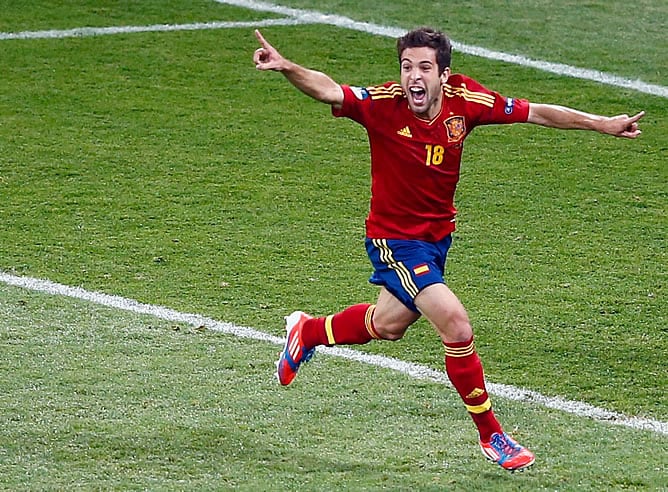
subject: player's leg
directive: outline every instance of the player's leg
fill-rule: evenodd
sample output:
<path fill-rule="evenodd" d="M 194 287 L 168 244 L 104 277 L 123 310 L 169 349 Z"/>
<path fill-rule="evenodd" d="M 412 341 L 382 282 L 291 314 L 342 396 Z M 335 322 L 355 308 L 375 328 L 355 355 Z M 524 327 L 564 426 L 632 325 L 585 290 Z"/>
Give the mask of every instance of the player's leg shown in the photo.
<path fill-rule="evenodd" d="M 291 383 L 302 363 L 307 361 L 313 356 L 315 347 L 322 345 L 355 345 L 364 344 L 373 339 L 397 340 L 403 336 L 406 330 L 420 315 L 412 300 L 421 287 L 412 280 L 409 268 L 413 263 L 423 261 L 415 259 L 414 242 L 402 241 L 370 240 L 366 241 L 368 255 L 375 269 L 370 282 L 382 287 L 376 304 L 357 304 L 335 314 L 316 318 L 299 311 L 293 313 L 286 318 L 287 340 L 277 364 L 277 375 L 281 384 L 286 385 Z M 408 258 L 408 264 L 401 261 L 404 257 Z"/>
<path fill-rule="evenodd" d="M 445 347 L 445 366 L 448 377 L 459 394 L 479 431 L 481 448 L 485 456 L 509 470 L 520 470 L 529 466 L 535 461 L 532 453 L 512 440 L 503 430 L 493 412 L 491 403 L 485 384 L 483 368 L 473 342 L 473 333 L 467 312 L 457 297 L 445 283 L 431 285 L 423 289 L 414 301 L 424 316 L 428 319 L 439 335 Z"/>
<path fill-rule="evenodd" d="M 460 395 L 477 426 L 482 440 L 488 440 L 493 433 L 501 431 L 501 427 L 491 411 L 491 404 L 486 389 L 482 366 L 473 343 L 473 333 L 466 310 L 454 293 L 443 283 L 431 285 L 422 290 L 416 298 L 416 305 L 438 333 L 445 348 L 445 365 L 446 371 L 453 385 Z"/>
<path fill-rule="evenodd" d="M 321 318 L 312 318 L 305 321 L 302 331 L 303 344 L 308 348 L 320 345 L 358 345 L 367 343 L 373 339 L 396 340 L 400 339 L 412 323 L 419 318 L 419 314 L 412 311 L 407 308 L 383 287 L 375 305 L 367 304 L 359 304 L 349 307 L 341 312 Z"/>
<path fill-rule="evenodd" d="M 301 364 L 308 361 L 313 356 L 315 347 L 322 345 L 330 346 L 337 345 L 357 345 L 364 344 L 374 339 L 396 340 L 402 337 L 408 327 L 419 318 L 419 314 L 408 309 L 383 287 L 375 305 L 369 304 L 356 304 L 336 314 L 323 317 L 313 317 L 299 311 L 293 313 L 285 319 L 287 332 L 286 343 L 277 364 L 277 376 L 282 385 L 291 384 Z"/>

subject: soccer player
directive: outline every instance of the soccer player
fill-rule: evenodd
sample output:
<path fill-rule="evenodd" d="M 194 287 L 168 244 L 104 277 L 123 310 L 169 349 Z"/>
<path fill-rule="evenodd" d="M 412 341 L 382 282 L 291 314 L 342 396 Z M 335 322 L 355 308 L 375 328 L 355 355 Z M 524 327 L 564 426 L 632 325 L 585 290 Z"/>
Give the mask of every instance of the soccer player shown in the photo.
<path fill-rule="evenodd" d="M 637 123 L 645 113 L 608 117 L 586 113 L 562 106 L 531 103 L 527 100 L 504 97 L 465 75 L 450 73 L 451 45 L 447 35 L 429 28 L 420 28 L 409 32 L 396 41 L 400 68 L 400 83 L 391 82 L 371 87 L 354 87 L 337 83 L 326 74 L 303 67 L 283 57 L 259 32 L 254 31 L 261 47 L 254 52 L 253 60 L 257 69 L 281 72 L 291 84 L 309 96 L 331 106 L 333 116 L 350 118 L 366 128 L 371 154 L 371 193 L 370 210 L 366 220 L 366 249 L 374 270 L 369 282 L 381 287 L 375 304 L 356 304 L 336 314 L 316 318 L 297 310 L 286 318 L 287 341 L 278 361 L 277 375 L 281 385 L 290 385 L 301 364 L 311 359 L 318 345 L 364 344 L 372 340 L 396 340 L 401 338 L 412 323 L 423 315 L 437 332 L 444 346 L 446 372 L 478 429 L 480 446 L 484 456 L 510 471 L 525 469 L 534 463 L 534 454 L 505 433 L 495 415 L 486 389 L 482 365 L 474 346 L 473 331 L 465 308 L 445 283 L 444 270 L 456 216 L 454 201 L 464 140 L 477 125 L 531 123 L 554 128 L 592 130 L 619 137 L 634 138 L 641 134 Z"/>

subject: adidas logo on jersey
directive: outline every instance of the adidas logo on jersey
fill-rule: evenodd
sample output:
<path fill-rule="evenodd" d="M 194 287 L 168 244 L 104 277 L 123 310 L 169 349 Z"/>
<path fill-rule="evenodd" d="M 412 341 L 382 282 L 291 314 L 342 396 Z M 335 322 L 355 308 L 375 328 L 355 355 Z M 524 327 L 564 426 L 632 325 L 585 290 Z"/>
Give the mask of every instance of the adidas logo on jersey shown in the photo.
<path fill-rule="evenodd" d="M 409 127 L 407 126 L 397 131 L 397 134 L 405 137 L 412 138 L 412 134 Z"/>

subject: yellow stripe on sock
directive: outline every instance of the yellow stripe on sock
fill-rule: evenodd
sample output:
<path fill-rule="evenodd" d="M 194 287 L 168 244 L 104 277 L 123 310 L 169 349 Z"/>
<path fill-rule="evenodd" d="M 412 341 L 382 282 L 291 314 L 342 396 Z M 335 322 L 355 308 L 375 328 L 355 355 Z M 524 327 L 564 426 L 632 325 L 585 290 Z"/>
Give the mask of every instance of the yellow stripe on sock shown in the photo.
<path fill-rule="evenodd" d="M 491 402 L 489 398 L 485 402 L 479 405 L 471 406 L 473 405 L 465 405 L 468 412 L 476 414 L 480 414 L 491 409 Z"/>
<path fill-rule="evenodd" d="M 335 345 L 336 343 L 334 336 L 333 331 L 332 323 L 333 315 L 330 315 L 326 317 L 325 322 L 325 329 L 328 342 L 329 345 Z"/>
<path fill-rule="evenodd" d="M 445 350 L 446 356 L 453 357 L 465 357 L 474 353 L 475 349 L 473 340 L 469 345 L 462 347 L 451 347 L 445 344 Z"/>
<path fill-rule="evenodd" d="M 370 305 L 365 314 L 365 325 L 367 330 L 369 334 L 372 338 L 380 340 L 381 338 L 374 328 L 372 318 L 373 320 L 373 314 L 375 310 L 376 305 Z"/>

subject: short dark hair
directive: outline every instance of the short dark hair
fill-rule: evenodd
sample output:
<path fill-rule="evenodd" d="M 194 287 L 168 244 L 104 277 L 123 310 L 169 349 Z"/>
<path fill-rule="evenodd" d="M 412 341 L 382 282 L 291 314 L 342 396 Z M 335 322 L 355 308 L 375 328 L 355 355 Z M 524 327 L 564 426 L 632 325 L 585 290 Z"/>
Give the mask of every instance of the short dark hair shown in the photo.
<path fill-rule="evenodd" d="M 436 52 L 436 59 L 439 69 L 439 73 L 443 73 L 446 68 L 450 67 L 452 48 L 451 43 L 447 35 L 442 32 L 429 27 L 422 27 L 408 32 L 403 36 L 397 39 L 397 50 L 400 63 L 404 49 L 410 48 L 425 47 L 433 48 Z"/>

